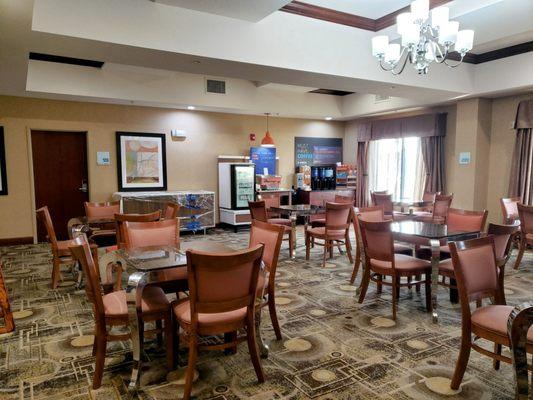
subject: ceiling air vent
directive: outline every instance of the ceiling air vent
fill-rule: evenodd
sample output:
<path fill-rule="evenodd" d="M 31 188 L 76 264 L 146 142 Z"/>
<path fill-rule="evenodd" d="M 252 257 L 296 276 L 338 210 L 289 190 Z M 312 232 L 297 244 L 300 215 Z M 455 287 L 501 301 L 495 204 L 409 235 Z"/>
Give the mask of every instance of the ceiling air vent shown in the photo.
<path fill-rule="evenodd" d="M 209 79 L 206 79 L 206 93 L 225 94 L 226 92 L 226 83 L 225 81 Z"/>
<path fill-rule="evenodd" d="M 375 103 L 379 103 L 388 101 L 392 98 L 391 97 L 387 95 L 377 94 L 375 96 Z"/>

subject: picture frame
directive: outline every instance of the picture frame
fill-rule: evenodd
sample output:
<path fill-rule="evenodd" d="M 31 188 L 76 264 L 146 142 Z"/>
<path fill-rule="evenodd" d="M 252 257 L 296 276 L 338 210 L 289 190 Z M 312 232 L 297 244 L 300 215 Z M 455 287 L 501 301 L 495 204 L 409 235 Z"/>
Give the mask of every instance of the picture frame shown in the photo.
<path fill-rule="evenodd" d="M 7 177 L 6 160 L 5 147 L 4 134 L 4 130 L 2 126 L 0 126 L 0 195 L 8 195 Z"/>
<path fill-rule="evenodd" d="M 166 135 L 157 133 L 121 132 L 116 132 L 117 170 L 118 184 L 118 188 L 120 192 L 137 191 L 167 191 L 166 149 Z"/>

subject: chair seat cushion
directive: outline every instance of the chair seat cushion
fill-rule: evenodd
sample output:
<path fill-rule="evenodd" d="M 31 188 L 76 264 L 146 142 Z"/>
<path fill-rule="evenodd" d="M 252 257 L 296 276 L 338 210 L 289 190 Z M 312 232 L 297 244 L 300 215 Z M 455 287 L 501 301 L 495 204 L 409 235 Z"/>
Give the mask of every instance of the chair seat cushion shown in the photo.
<path fill-rule="evenodd" d="M 326 228 L 324 227 L 316 227 L 314 228 L 308 229 L 308 233 L 312 236 L 318 238 L 325 238 L 326 234 Z M 345 236 L 345 230 L 328 230 L 328 237 L 333 238 L 343 239 Z"/>
<path fill-rule="evenodd" d="M 479 329 L 488 331 L 493 334 L 496 334 L 508 338 L 507 327 L 507 323 L 509 316 L 513 310 L 513 306 L 501 305 L 489 305 L 477 309 L 471 314 L 471 319 L 473 331 L 477 334 L 479 334 Z M 533 345 L 533 326 L 528 331 L 527 338 L 530 345 Z"/>
<path fill-rule="evenodd" d="M 454 274 L 454 269 L 452 261 L 452 258 L 441 261 L 439 264 L 439 273 L 443 272 L 446 273 L 450 274 L 450 273 Z"/>
<path fill-rule="evenodd" d="M 202 313 L 198 314 L 198 323 L 200 327 L 215 327 L 218 325 L 234 323 L 245 320 L 247 312 L 247 306 L 233 311 L 217 313 Z M 175 304 L 173 310 L 175 316 L 177 320 L 187 325 L 191 324 L 191 313 L 189 300 L 185 300 Z"/>
<path fill-rule="evenodd" d="M 169 302 L 161 288 L 154 286 L 148 286 L 143 290 L 142 305 L 142 313 L 155 313 L 164 312 L 169 306 Z M 106 317 L 128 317 L 128 310 L 125 291 L 122 290 L 109 293 L 103 296 L 103 304 Z"/>
<path fill-rule="evenodd" d="M 282 225 L 290 227 L 292 227 L 292 224 L 290 219 L 280 218 L 271 218 L 266 221 L 271 224 Z"/>
<path fill-rule="evenodd" d="M 118 250 L 118 246 L 116 245 L 112 246 L 110 246 L 105 248 L 106 253 L 108 253 Z"/>
<path fill-rule="evenodd" d="M 429 268 L 431 268 L 431 263 L 425 260 L 419 259 L 411 256 L 400 254 L 395 254 L 395 266 L 396 270 L 402 274 L 410 274 L 423 273 Z M 386 272 L 392 270 L 392 263 L 373 259 L 370 260 L 371 265 L 374 269 L 384 271 Z"/>

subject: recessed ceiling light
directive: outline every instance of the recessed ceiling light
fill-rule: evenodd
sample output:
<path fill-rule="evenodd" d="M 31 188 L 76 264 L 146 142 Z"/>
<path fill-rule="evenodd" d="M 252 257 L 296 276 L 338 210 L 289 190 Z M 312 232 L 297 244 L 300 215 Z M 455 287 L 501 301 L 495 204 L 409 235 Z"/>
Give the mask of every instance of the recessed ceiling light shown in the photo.
<path fill-rule="evenodd" d="M 191 110 L 195 110 L 196 107 L 194 106 L 190 106 L 192 105 L 186 107 L 188 108 L 186 109 Z"/>
<path fill-rule="evenodd" d="M 199 64 L 202 62 L 198 60 L 193 60 L 193 63 L 195 64 Z"/>
<path fill-rule="evenodd" d="M 333 119 L 331 116 L 327 116 L 326 118 L 325 116 L 325 120 L 329 121 Z"/>

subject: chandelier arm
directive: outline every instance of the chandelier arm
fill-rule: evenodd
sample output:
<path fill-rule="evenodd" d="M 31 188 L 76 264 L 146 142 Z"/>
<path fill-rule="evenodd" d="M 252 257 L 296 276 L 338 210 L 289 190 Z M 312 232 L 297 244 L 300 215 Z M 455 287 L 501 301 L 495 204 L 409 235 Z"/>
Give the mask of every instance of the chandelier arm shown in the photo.
<path fill-rule="evenodd" d="M 455 68 L 459 66 L 463 62 L 464 56 L 465 55 L 461 54 L 461 57 L 459 61 L 455 64 L 451 64 L 449 61 L 449 59 L 445 59 L 444 62 L 444 64 L 450 68 Z"/>
<path fill-rule="evenodd" d="M 442 51 L 440 44 L 436 43 L 436 46 L 435 46 L 439 54 L 435 54 L 435 62 L 441 64 L 446 62 L 449 52 L 448 51 L 448 47 L 446 47 L 446 49 L 444 53 Z M 440 56 L 440 60 L 439 61 L 438 56 Z"/>
<path fill-rule="evenodd" d="M 400 70 L 395 72 L 393 68 L 391 71 L 393 75 L 398 75 L 402 73 L 405 68 L 407 64 L 407 60 L 409 59 L 410 61 L 409 52 L 405 58 L 404 58 L 402 66 Z M 400 58 L 400 61 L 403 56 L 403 52 L 402 55 Z"/>

